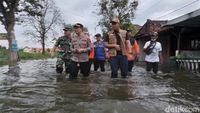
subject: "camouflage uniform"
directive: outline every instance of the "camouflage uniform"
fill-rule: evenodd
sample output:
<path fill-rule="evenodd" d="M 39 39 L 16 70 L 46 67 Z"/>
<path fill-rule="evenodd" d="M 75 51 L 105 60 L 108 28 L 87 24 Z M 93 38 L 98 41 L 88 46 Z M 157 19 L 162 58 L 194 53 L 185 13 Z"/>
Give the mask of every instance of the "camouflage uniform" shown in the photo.
<path fill-rule="evenodd" d="M 71 49 L 70 51 L 71 46 L 70 39 L 68 37 L 64 36 L 63 36 L 59 38 L 56 43 L 55 46 L 58 47 L 57 58 L 56 66 L 56 70 L 58 73 L 62 73 L 63 69 L 63 65 L 65 62 L 65 69 L 66 73 L 69 73 L 70 60 L 71 54 Z"/>

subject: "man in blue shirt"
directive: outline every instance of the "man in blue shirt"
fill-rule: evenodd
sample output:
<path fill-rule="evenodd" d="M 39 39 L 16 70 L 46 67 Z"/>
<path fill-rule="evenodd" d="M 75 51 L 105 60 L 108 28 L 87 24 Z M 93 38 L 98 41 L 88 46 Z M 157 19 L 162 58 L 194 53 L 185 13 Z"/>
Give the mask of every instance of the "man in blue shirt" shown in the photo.
<path fill-rule="evenodd" d="M 99 33 L 95 35 L 96 39 L 96 42 L 94 44 L 94 71 L 97 71 L 100 66 L 102 72 L 105 72 L 105 68 L 104 67 L 106 56 L 105 52 L 107 52 L 105 50 L 104 43 L 101 39 L 101 35 Z"/>

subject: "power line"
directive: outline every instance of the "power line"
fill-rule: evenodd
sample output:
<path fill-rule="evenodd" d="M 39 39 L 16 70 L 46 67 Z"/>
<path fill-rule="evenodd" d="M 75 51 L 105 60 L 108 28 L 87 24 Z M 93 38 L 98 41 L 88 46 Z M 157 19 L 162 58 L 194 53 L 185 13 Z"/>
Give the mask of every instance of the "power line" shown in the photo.
<path fill-rule="evenodd" d="M 158 4 L 163 0 L 158 0 L 158 1 L 149 7 L 149 9 Z"/>
<path fill-rule="evenodd" d="M 144 10 L 145 13 L 149 12 L 150 11 L 152 10 L 148 10 L 154 7 L 156 5 L 157 5 L 163 1 L 161 0 L 156 1 L 154 4 L 153 4 Z"/>
<path fill-rule="evenodd" d="M 197 0 L 190 2 L 190 3 L 183 6 L 170 12 L 163 15 L 155 18 L 156 19 L 158 19 L 166 16 L 173 13 L 182 9 L 195 3 L 196 2 L 200 1 L 198 0 Z M 169 11 L 170 11 L 170 10 L 169 9 Z"/>

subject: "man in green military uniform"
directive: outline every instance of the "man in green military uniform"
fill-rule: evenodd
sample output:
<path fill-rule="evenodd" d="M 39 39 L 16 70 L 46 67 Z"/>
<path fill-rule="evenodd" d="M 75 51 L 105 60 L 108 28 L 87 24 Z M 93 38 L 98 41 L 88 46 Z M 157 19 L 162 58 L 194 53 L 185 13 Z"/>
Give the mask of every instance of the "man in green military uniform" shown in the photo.
<path fill-rule="evenodd" d="M 66 73 L 69 73 L 70 58 L 71 54 L 71 49 L 70 51 L 71 45 L 70 39 L 71 37 L 71 29 L 70 27 L 66 27 L 62 30 L 64 31 L 64 36 L 60 37 L 59 37 L 54 46 L 51 52 L 51 57 L 53 58 L 55 55 L 55 51 L 58 50 L 57 56 L 56 69 L 57 73 L 62 73 L 63 69 L 63 64 L 65 64 L 65 69 Z"/>

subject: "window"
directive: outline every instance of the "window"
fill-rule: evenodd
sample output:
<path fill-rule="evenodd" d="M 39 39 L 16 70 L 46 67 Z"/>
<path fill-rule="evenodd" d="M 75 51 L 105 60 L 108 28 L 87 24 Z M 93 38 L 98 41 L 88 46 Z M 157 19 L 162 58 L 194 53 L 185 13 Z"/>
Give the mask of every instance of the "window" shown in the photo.
<path fill-rule="evenodd" d="M 191 49 L 200 50 L 200 40 L 196 39 L 195 40 L 191 40 Z"/>

